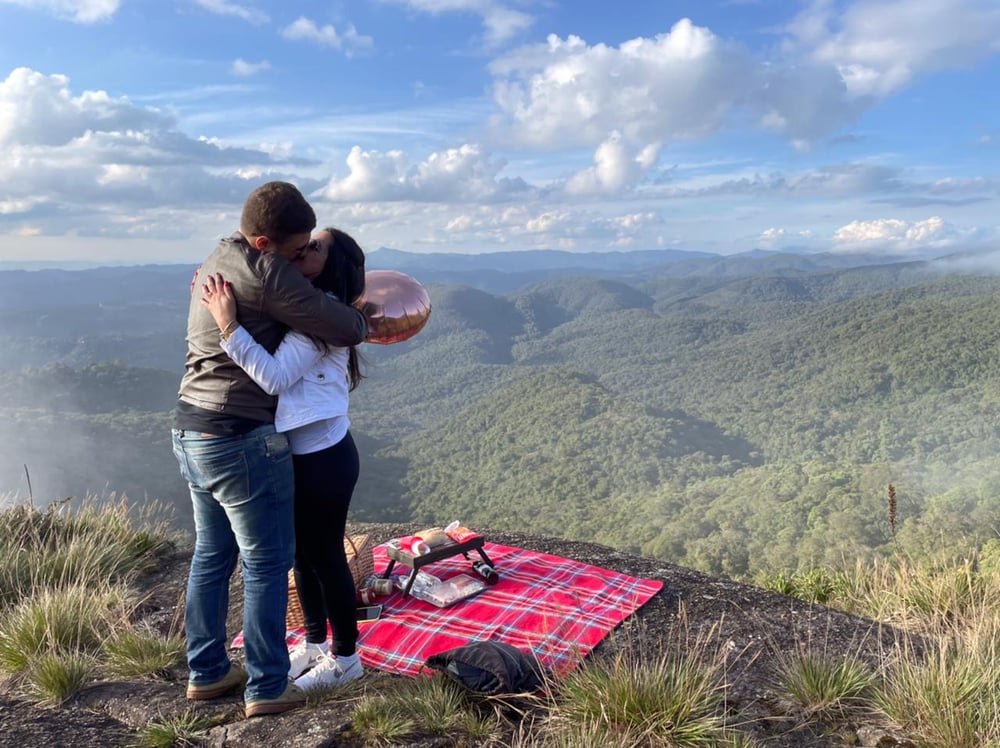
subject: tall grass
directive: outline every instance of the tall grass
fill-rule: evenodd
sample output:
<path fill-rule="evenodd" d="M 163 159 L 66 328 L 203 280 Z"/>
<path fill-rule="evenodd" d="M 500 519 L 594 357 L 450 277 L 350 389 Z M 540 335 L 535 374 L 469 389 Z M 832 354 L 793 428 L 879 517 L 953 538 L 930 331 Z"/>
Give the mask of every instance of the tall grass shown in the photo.
<path fill-rule="evenodd" d="M 844 610 L 901 627 L 914 632 L 940 632 L 948 630 L 953 624 L 975 619 L 985 606 L 993 607 L 1000 602 L 1000 593 L 995 584 L 1000 575 L 994 572 L 982 573 L 975 558 L 937 559 L 917 563 L 897 557 L 864 563 L 859 562 L 840 576 L 841 582 L 838 594 L 831 598 L 830 604 Z"/>
<path fill-rule="evenodd" d="M 832 656 L 804 647 L 780 659 L 772 691 L 784 695 L 788 716 L 838 728 L 875 721 L 897 730 L 918 748 L 976 748 L 1000 745 L 1000 550 L 989 558 L 943 558 L 918 562 L 901 556 L 769 577 L 762 586 L 893 625 L 903 635 L 895 647 L 883 653 L 881 666 L 873 669 L 851 656 Z M 359 699 L 352 716 L 352 734 L 367 745 L 391 745 L 418 736 L 444 736 L 466 744 L 557 748 L 583 745 L 700 748 L 719 746 L 747 748 L 756 744 L 728 708 L 724 650 L 708 647 L 712 634 L 687 642 L 682 612 L 676 641 L 663 641 L 663 650 L 636 654 L 636 647 L 622 646 L 603 657 L 585 660 L 517 709 L 501 700 L 472 698 L 443 676 L 413 680 L 374 696 L 363 696 L 363 686 L 316 697 Z M 130 619 L 137 603 L 130 583 L 171 545 L 165 525 L 144 523 L 121 499 L 70 511 L 65 507 L 42 510 L 16 506 L 0 513 L 0 670 L 24 695 L 38 702 L 60 704 L 97 676 L 141 677 L 163 675 L 179 663 L 183 642 L 135 626 Z M 189 744 L 199 740 L 207 723 L 188 716 L 152 725 L 141 738 L 148 745 Z"/>
<path fill-rule="evenodd" d="M 363 699 L 351 714 L 352 735 L 368 745 L 394 745 L 418 735 L 447 735 L 454 745 L 494 745 L 509 748 L 575 748 L 594 745 L 606 748 L 720 748 L 750 748 L 756 744 L 750 736 L 735 728 L 726 706 L 725 647 L 714 649 L 708 645 L 717 632 L 690 641 L 685 639 L 647 656 L 638 654 L 636 648 L 624 648 L 602 660 L 584 660 L 574 670 L 551 677 L 539 693 L 504 697 L 476 697 L 464 691 L 443 675 L 407 682 L 400 690 Z"/>
<path fill-rule="evenodd" d="M 858 563 L 842 571 L 827 570 L 826 574 L 837 580 L 826 605 L 890 624 L 902 634 L 896 649 L 884 653 L 882 668 L 868 683 L 868 674 L 849 660 L 835 661 L 812 659 L 786 660 L 780 688 L 804 709 L 829 717 L 846 704 L 858 709 L 872 708 L 921 748 L 977 748 L 1000 745 L 1000 564 L 982 563 L 979 556 L 952 558 L 945 556 L 915 561 L 900 553 L 890 558 Z M 776 576 L 771 586 L 789 594 L 800 591 L 787 578 Z"/>
<path fill-rule="evenodd" d="M 44 588 L 23 599 L 0 617 L 0 670 L 16 675 L 23 673 L 35 658 L 47 652 L 74 652 L 90 654 L 96 653 L 113 628 L 124 617 L 123 598 L 120 591 L 112 588 L 95 589 L 80 583 L 60 588 Z"/>
<path fill-rule="evenodd" d="M 87 654 L 72 651 L 65 653 L 52 650 L 38 656 L 31 661 L 31 665 L 24 673 L 22 691 L 26 696 L 37 703 L 49 705 L 59 705 L 74 695 L 91 679 L 96 667 L 95 659 Z"/>
<path fill-rule="evenodd" d="M 910 647 L 897 654 L 887 666 L 882 685 L 877 692 L 876 701 L 883 713 L 926 746 L 948 746 L 952 748 L 973 748 L 1000 745 L 1000 612 L 995 609 L 973 611 L 947 631 L 930 638 L 930 644 L 921 653 Z"/>
<path fill-rule="evenodd" d="M 821 652 L 812 652 L 804 647 L 796 651 L 779 655 L 778 668 L 779 675 L 778 690 L 798 708 L 805 719 L 818 719 L 826 724 L 837 724 L 871 712 L 872 689 L 875 683 L 875 675 L 868 666 L 856 657 L 833 657 Z"/>
<path fill-rule="evenodd" d="M 495 711 L 476 709 L 458 685 L 442 677 L 407 680 L 398 688 L 386 693 L 364 699 L 354 710 L 351 719 L 351 735 L 364 741 L 365 745 L 396 745 L 412 736 L 464 736 L 484 744 L 499 745 L 500 721 Z"/>
<path fill-rule="evenodd" d="M 164 636 L 157 632 L 144 627 L 130 628 L 116 629 L 103 645 L 107 671 L 112 675 L 120 677 L 156 677 L 168 675 L 173 667 L 182 664 L 185 648 L 184 638 L 176 635 Z"/>
<path fill-rule="evenodd" d="M 39 589 L 84 584 L 103 586 L 111 582 L 126 582 L 132 574 L 148 568 L 156 556 L 171 546 L 166 520 L 156 519 L 160 509 L 154 505 L 137 512 L 129 506 L 127 496 L 116 500 L 86 502 L 78 511 L 71 511 L 65 504 L 42 511 L 21 505 L 0 513 L 0 611 Z"/>
<path fill-rule="evenodd" d="M 135 513 L 124 498 L 109 501 L 87 502 L 76 512 L 64 505 L 43 510 L 18 505 L 0 513 L 0 673 L 11 677 L 28 697 L 57 704 L 76 692 L 96 671 L 127 667 L 130 673 L 163 671 L 176 662 L 178 645 L 176 639 L 159 648 L 150 646 L 126 667 L 121 662 L 142 649 L 129 619 L 136 603 L 129 585 L 136 574 L 153 567 L 156 557 L 172 545 L 165 521 L 154 519 L 158 507 Z"/>
<path fill-rule="evenodd" d="M 140 732 L 134 744 L 136 748 L 185 748 L 202 744 L 208 730 L 215 725 L 220 724 L 220 720 L 216 717 L 208 717 L 190 712 L 186 712 L 178 716 L 152 721 L 144 728 Z"/>

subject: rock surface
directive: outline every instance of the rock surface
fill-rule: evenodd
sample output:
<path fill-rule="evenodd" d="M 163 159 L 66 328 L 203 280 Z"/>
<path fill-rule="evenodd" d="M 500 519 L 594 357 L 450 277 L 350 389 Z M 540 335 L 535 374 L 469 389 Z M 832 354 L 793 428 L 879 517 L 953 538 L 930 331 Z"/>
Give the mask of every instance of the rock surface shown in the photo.
<path fill-rule="evenodd" d="M 795 719 L 792 711 L 772 693 L 779 654 L 804 649 L 833 658 L 854 656 L 876 665 L 894 649 L 897 633 L 880 624 L 768 591 L 597 545 L 514 533 L 483 531 L 490 542 L 536 550 L 664 583 L 662 590 L 595 649 L 590 658 L 611 656 L 626 648 L 641 656 L 702 641 L 726 653 L 728 707 L 755 738 L 774 748 L 830 747 L 860 744 L 889 745 L 890 734 L 871 725 L 856 725 L 846 734 L 825 734 L 809 722 Z M 208 746 L 286 746 L 293 748 L 360 745 L 344 736 L 358 696 L 393 688 L 402 678 L 369 670 L 349 696 L 276 717 L 244 719 L 242 698 L 234 696 L 207 702 L 191 702 L 184 699 L 185 671 L 177 670 L 171 680 L 96 683 L 62 706 L 48 709 L 31 706 L 0 686 L 0 746 L 57 748 L 63 746 L 124 746 L 134 743 L 138 732 L 150 722 L 192 713 L 212 717 L 219 725 L 209 730 Z M 190 549 L 184 549 L 163 560 L 160 569 L 139 581 L 145 598 L 137 615 L 161 632 L 178 631 Z M 411 525 L 355 524 L 351 532 L 371 532 L 376 543 L 422 529 Z M 234 577 L 228 626 L 233 636 L 241 629 L 242 590 L 238 573 Z M 454 743 L 430 737 L 408 743 L 415 747 L 446 746 Z"/>

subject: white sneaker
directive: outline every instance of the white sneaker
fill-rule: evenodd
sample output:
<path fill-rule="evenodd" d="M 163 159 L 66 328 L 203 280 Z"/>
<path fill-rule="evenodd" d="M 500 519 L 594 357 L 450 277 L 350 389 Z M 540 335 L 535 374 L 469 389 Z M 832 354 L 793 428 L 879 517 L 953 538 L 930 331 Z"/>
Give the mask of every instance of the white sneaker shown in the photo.
<path fill-rule="evenodd" d="M 292 648 L 289 652 L 290 665 L 288 677 L 292 679 L 297 678 L 314 666 L 329 652 L 329 646 L 327 642 L 315 643 L 304 642 Z"/>
<path fill-rule="evenodd" d="M 359 657 L 355 656 L 345 665 L 333 655 L 327 654 L 322 656 L 317 664 L 309 671 L 294 681 L 297 686 L 306 691 L 340 686 L 363 676 L 364 670 Z"/>

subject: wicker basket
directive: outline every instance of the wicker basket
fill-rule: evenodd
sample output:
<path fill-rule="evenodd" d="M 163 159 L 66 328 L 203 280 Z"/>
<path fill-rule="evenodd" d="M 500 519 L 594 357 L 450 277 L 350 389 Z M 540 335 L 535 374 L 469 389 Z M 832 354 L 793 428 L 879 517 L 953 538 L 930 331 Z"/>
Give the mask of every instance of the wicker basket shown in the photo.
<path fill-rule="evenodd" d="M 359 589 L 362 584 L 374 573 L 374 561 L 371 541 L 369 534 L 345 535 L 344 546 L 355 587 Z M 295 583 L 294 570 L 288 570 L 288 603 L 286 615 L 286 630 L 304 627 L 304 618 Z"/>

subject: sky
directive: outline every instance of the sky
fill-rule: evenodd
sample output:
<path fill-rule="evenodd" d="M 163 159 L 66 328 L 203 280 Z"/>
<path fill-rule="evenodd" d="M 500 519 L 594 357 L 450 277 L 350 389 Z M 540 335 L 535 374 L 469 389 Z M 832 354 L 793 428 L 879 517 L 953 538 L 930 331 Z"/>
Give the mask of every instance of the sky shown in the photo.
<path fill-rule="evenodd" d="M 483 252 L 548 249 L 579 251 L 678 249 L 729 254 L 758 249 L 810 252 L 888 252 L 903 256 L 992 248 L 1000 244 L 1000 2 L 994 0 L 332 0 L 0 0 L 0 262 L 197 262 L 237 226 L 244 197 L 270 179 L 292 181 L 311 199 L 320 223 L 348 230 L 369 251 L 385 246 L 412 252 Z"/>

